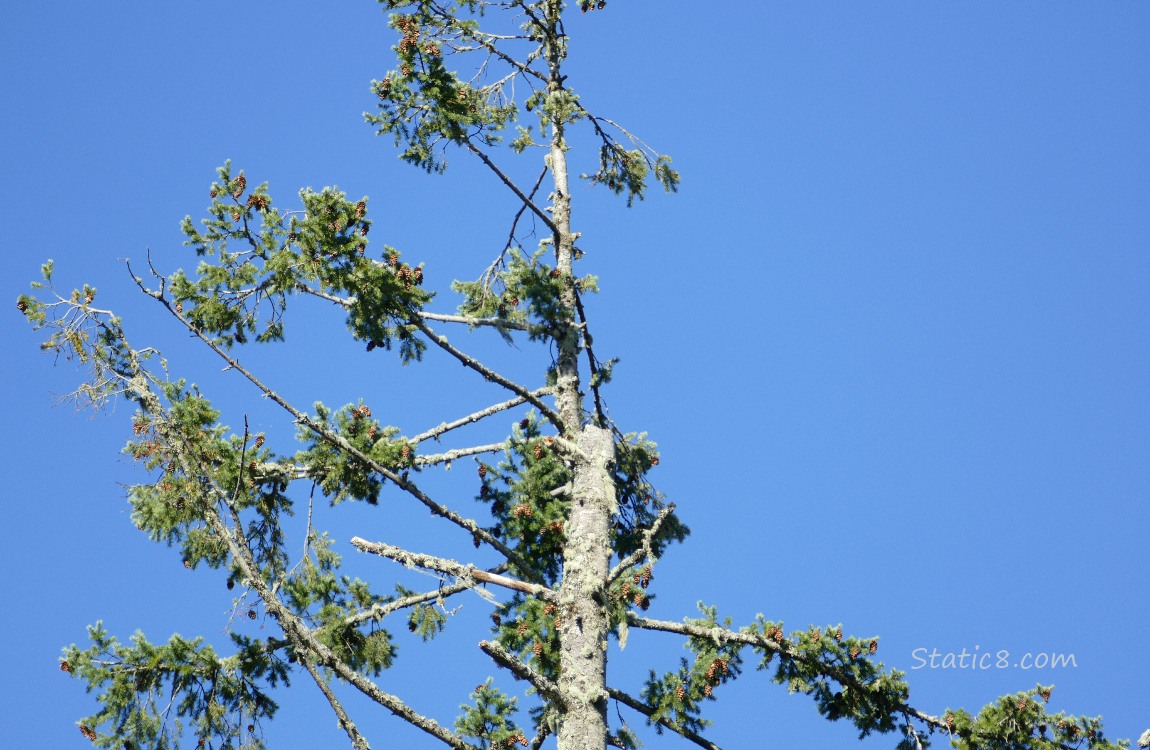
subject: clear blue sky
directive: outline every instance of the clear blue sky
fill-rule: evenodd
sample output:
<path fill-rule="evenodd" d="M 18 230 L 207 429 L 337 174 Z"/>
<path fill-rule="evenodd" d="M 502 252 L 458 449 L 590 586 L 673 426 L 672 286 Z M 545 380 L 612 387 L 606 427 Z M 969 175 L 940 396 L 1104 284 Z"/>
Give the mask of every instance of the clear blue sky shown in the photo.
<path fill-rule="evenodd" d="M 574 223 L 603 290 L 590 309 L 600 355 L 623 358 L 608 395 L 612 415 L 626 429 L 649 431 L 664 453 L 656 478 L 695 533 L 659 565 L 652 616 L 679 620 L 702 598 L 743 625 L 759 611 L 794 628 L 840 621 L 857 635 L 881 635 L 881 660 L 909 672 L 913 703 L 932 714 L 957 706 L 977 709 L 1000 694 L 1055 683 L 1052 709 L 1105 716 L 1111 735 L 1135 737 L 1150 725 L 1147 561 L 1150 515 L 1150 4 L 1129 0 L 1105 3 L 895 2 L 646 3 L 612 0 L 607 11 L 573 19 L 572 83 L 590 109 L 619 121 L 674 158 L 685 180 L 679 196 L 655 195 L 629 211 L 599 190 L 576 194 Z M 458 154 L 443 178 L 406 168 L 360 118 L 373 105 L 367 82 L 387 71 L 393 39 L 375 2 L 206 2 L 189 3 L 14 2 L 0 25 L 3 285 L 9 318 L 2 330 L 8 480 L 1 549 L 7 677 L 0 685 L 0 736 L 7 747 L 87 747 L 73 723 L 94 705 L 56 666 L 59 650 L 99 617 L 122 638 L 139 626 L 157 641 L 176 631 L 221 639 L 232 603 L 221 574 L 184 571 L 177 552 L 149 544 L 130 524 L 121 484 L 142 479 L 118 451 L 128 436 L 128 409 L 95 420 L 49 404 L 78 381 L 69 367 L 53 368 L 13 306 L 45 258 L 55 258 L 61 285 L 96 284 L 102 305 L 121 311 L 135 344 L 163 347 L 175 371 L 203 384 L 231 423 L 290 435 L 290 427 L 134 292 L 118 258 L 142 259 L 148 247 L 165 270 L 194 264 L 180 248 L 179 219 L 202 214 L 214 168 L 228 158 L 287 205 L 300 187 L 337 184 L 355 197 L 369 195 L 378 221 L 372 236 L 424 261 L 441 310 L 452 310 L 448 279 L 475 277 L 499 249 L 515 205 L 494 180 Z M 436 358 L 405 371 L 341 338 L 342 322 L 326 311 L 289 329 L 289 345 L 252 356 L 269 381 L 301 404 L 342 404 L 362 396 L 408 435 L 501 398 Z M 811 703 L 750 670 L 712 705 L 713 739 L 725 747 L 857 746 L 850 726 L 822 722 Z M 385 686 L 449 723 L 469 689 L 492 669 L 473 647 L 486 606 L 473 596 L 440 648 L 405 643 Z M 465 558 L 471 547 L 423 530 L 424 518 L 395 499 L 367 512 L 323 516 L 360 574 L 390 581 L 388 564 L 357 559 L 345 542 L 353 533 Z M 299 681 L 269 735 L 273 747 L 340 746 L 344 741 L 311 684 Z M 675 668 L 679 641 L 656 634 L 612 654 L 622 687 L 637 692 L 645 667 Z M 915 649 L 955 651 L 1009 652 L 1007 669 L 916 669 Z M 375 747 L 438 747 L 387 717 L 370 718 L 356 715 Z M 511 371 L 534 376 L 548 361 L 538 348 L 503 350 L 488 338 L 474 345 Z M 1074 655 L 1074 667 L 1026 669 L 1016 663 L 1027 653 Z M 892 748 L 893 737 L 862 744 Z"/>

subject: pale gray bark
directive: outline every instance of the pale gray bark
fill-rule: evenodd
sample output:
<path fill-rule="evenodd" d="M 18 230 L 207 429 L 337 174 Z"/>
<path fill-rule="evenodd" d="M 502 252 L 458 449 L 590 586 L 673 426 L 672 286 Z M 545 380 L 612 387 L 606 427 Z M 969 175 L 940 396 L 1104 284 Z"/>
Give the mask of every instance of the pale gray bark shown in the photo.
<path fill-rule="evenodd" d="M 609 468 L 614 460 L 614 442 L 610 431 L 588 424 L 584 429 L 578 444 L 589 460 L 579 459 L 575 475 L 569 516 L 566 526 L 563 578 L 559 594 L 560 630 L 560 664 L 559 689 L 566 710 L 558 733 L 558 750 L 585 750 L 605 747 L 607 739 L 606 704 L 606 650 L 609 622 L 603 603 L 604 587 L 608 573 L 610 553 L 610 518 L 614 503 L 614 487 Z"/>

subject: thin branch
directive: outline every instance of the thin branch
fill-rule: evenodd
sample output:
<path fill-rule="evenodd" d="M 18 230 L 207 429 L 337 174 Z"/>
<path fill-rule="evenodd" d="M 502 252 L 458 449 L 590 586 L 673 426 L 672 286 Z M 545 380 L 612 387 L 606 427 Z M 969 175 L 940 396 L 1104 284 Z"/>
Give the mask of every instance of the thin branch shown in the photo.
<path fill-rule="evenodd" d="M 375 605 L 369 609 L 345 619 L 344 623 L 350 626 L 355 626 L 370 620 L 377 621 L 396 611 L 433 601 L 438 601 L 475 587 L 475 580 L 461 580 L 454 584 L 420 594 L 414 594 L 388 603 Z M 486 572 L 493 574 L 498 574 L 506 571 L 509 567 L 504 563 Z"/>
<path fill-rule="evenodd" d="M 599 370 L 597 358 L 594 353 L 592 347 L 593 340 L 588 328 L 587 319 L 581 295 L 576 287 L 575 298 L 576 308 L 583 334 L 584 347 L 588 361 L 592 393 L 599 425 L 604 428 L 608 423 L 600 393 L 600 387 L 601 383 L 597 382 Z"/>
<path fill-rule="evenodd" d="M 520 395 L 512 399 L 491 406 L 461 418 L 449 423 L 443 423 L 408 440 L 412 444 L 417 444 L 431 438 L 436 438 L 450 431 L 481 420 L 497 413 L 517 406 L 526 402 L 525 398 Z M 548 387 L 531 392 L 535 396 L 543 396 L 551 393 L 552 389 Z"/>
<path fill-rule="evenodd" d="M 722 750 L 719 746 L 686 728 L 681 726 L 665 717 L 653 718 L 656 713 L 656 709 L 622 691 L 608 687 L 608 694 L 614 699 L 651 719 L 660 725 L 671 730 L 694 743 L 708 750 Z"/>
<path fill-rule="evenodd" d="M 532 595 L 549 602 L 558 602 L 558 594 L 550 588 L 505 577 L 482 569 L 426 554 L 411 552 L 400 547 L 376 542 L 370 542 L 359 537 L 353 537 L 349 543 L 362 552 L 374 554 L 394 560 L 408 567 L 418 567 L 450 575 L 465 581 L 469 580 L 494 584 L 502 587 Z"/>
<path fill-rule="evenodd" d="M 498 178 L 520 199 L 525 206 L 538 216 L 553 233 L 559 234 L 559 230 L 549 215 L 532 201 L 489 157 L 469 140 L 465 140 L 464 145 L 495 173 Z"/>
<path fill-rule="evenodd" d="M 481 374 L 486 379 L 500 385 L 523 398 L 537 408 L 544 417 L 549 421 L 561 432 L 565 431 L 561 419 L 558 414 L 539 399 L 535 393 L 497 373 L 453 346 L 444 337 L 437 335 L 417 314 L 413 314 L 407 319 L 413 324 L 432 342 L 458 360 L 465 366 Z"/>
<path fill-rule="evenodd" d="M 528 681 L 537 689 L 540 694 L 557 703 L 564 705 L 558 686 L 523 662 L 497 643 L 484 640 L 479 643 L 479 648 L 489 655 L 493 659 L 513 673 L 516 677 Z"/>
<path fill-rule="evenodd" d="M 418 328 L 430 341 L 457 359 L 464 365 L 483 375 L 485 379 L 494 382 L 515 393 L 534 406 L 562 432 L 561 423 L 557 414 L 537 397 L 538 391 L 530 391 L 511 380 L 502 376 L 448 343 L 446 338 L 435 333 L 428 325 L 419 311 L 408 311 L 407 321 Z M 343 298 L 320 291 L 304 285 L 298 285 L 299 290 L 349 308 L 354 300 L 350 298 Z M 194 328 L 189 326 L 190 330 L 197 333 Z M 163 303 L 163 298 L 157 297 Z M 208 340 L 201 335 L 201 339 Z"/>
<path fill-rule="evenodd" d="M 360 733 L 331 689 L 327 682 L 320 674 L 314 665 L 305 659 L 302 663 L 328 701 L 337 717 L 339 726 L 346 732 L 355 750 L 370 750 L 370 746 L 367 741 Z"/>

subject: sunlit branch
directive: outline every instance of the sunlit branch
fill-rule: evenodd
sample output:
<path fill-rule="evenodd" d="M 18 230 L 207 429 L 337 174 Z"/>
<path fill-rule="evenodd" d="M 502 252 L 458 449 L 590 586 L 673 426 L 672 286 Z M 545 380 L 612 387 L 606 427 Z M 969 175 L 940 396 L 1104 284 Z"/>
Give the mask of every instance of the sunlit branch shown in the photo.
<path fill-rule="evenodd" d="M 413 458 L 414 465 L 431 465 L 451 462 L 465 456 L 503 451 L 509 446 L 508 441 L 503 442 L 457 449 L 437 454 L 418 455 Z"/>
<path fill-rule="evenodd" d="M 517 397 L 491 406 L 461 418 L 449 423 L 443 423 L 408 440 L 409 443 L 416 444 L 432 438 L 438 439 L 442 435 L 450 431 L 479 421 L 487 417 L 522 404 L 527 401 L 523 396 Z M 552 389 L 548 387 L 531 392 L 535 396 L 541 396 L 549 394 Z"/>
<path fill-rule="evenodd" d="M 530 332 L 543 331 L 541 327 L 526 323 L 499 318 L 477 318 L 468 316 L 434 313 L 422 311 L 418 313 L 424 319 L 444 322 L 464 324 L 474 327 L 492 327 L 500 329 L 509 329 Z"/>
<path fill-rule="evenodd" d="M 385 557 L 400 563 L 407 567 L 418 567 L 453 576 L 460 579 L 492 584 L 531 595 L 552 602 L 558 602 L 558 595 L 553 590 L 541 585 L 528 583 L 492 573 L 488 571 L 430 555 L 412 552 L 396 546 L 375 542 L 370 542 L 359 537 L 353 537 L 349 543 L 360 551 Z"/>

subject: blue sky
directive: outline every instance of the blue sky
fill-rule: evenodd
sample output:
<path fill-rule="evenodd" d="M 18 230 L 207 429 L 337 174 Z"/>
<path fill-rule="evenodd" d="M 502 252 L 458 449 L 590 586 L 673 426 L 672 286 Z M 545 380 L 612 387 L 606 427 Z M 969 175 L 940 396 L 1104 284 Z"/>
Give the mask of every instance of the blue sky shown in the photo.
<path fill-rule="evenodd" d="M 1133 738 L 1150 725 L 1145 691 L 1150 473 L 1150 45 L 1150 6 L 1130 0 L 1103 4 L 847 2 L 660 4 L 613 0 L 606 11 L 572 19 L 571 82 L 590 109 L 620 122 L 675 159 L 684 187 L 628 209 L 600 190 L 575 195 L 574 224 L 604 292 L 589 303 L 599 355 L 623 358 L 608 396 L 612 416 L 627 430 L 647 430 L 663 450 L 657 479 L 694 533 L 659 564 L 652 617 L 680 620 L 701 598 L 743 625 L 759 611 L 792 627 L 842 622 L 850 633 L 881 636 L 880 659 L 909 673 L 914 705 L 932 713 L 959 706 L 976 709 L 1001 694 L 1055 683 L 1052 709 L 1105 716 L 1110 734 Z M 96 284 L 102 305 L 119 310 L 136 345 L 161 346 L 175 371 L 201 384 L 237 429 L 244 420 L 285 438 L 292 428 L 136 294 L 118 258 L 142 259 L 149 247 L 161 268 L 191 267 L 177 222 L 202 215 L 215 167 L 229 158 L 286 205 L 300 188 L 335 184 L 355 197 L 368 195 L 378 222 L 371 236 L 423 261 L 440 310 L 453 309 L 448 280 L 477 276 L 501 247 L 515 203 L 490 176 L 458 153 L 442 178 L 402 165 L 360 117 L 373 104 L 367 83 L 387 71 L 393 37 L 375 3 L 154 3 L 127 10 L 86 2 L 16 2 L 0 25 L 2 163 L 0 249 L 9 262 L 3 290 L 11 302 L 51 256 L 61 285 Z M 9 486 L 2 545 L 9 678 L 0 686 L 0 731 L 11 746 L 86 747 L 74 724 L 94 703 L 56 668 L 60 646 L 84 640 L 84 626 L 101 618 L 121 638 L 140 628 L 159 641 L 173 632 L 221 639 L 233 604 L 221 574 L 184 571 L 177 552 L 149 544 L 130 524 L 121 486 L 142 477 L 118 451 L 128 437 L 128 410 L 94 418 L 51 405 L 79 376 L 37 352 L 37 340 L 12 308 L 3 336 Z M 436 357 L 408 369 L 344 340 L 337 315 L 301 304 L 286 346 L 251 353 L 251 363 L 295 402 L 339 405 L 363 397 L 408 434 L 502 399 Z M 725 747 L 858 745 L 849 726 L 822 722 L 811 704 L 750 670 L 712 705 L 710 737 Z M 470 688 L 492 670 L 473 646 L 486 605 L 471 597 L 441 644 L 406 643 L 384 684 L 448 723 Z M 471 549 L 395 499 L 375 509 L 321 510 L 357 574 L 390 582 L 394 569 L 357 557 L 344 542 L 355 534 L 465 558 Z M 343 742 L 313 686 L 300 680 L 268 734 L 274 748 Z M 621 686 L 637 693 L 645 668 L 674 669 L 679 641 L 655 633 L 610 656 Z M 548 355 L 526 343 L 512 350 L 485 336 L 466 344 L 510 372 L 538 378 Z M 916 653 L 1009 652 L 1004 669 L 917 669 Z M 357 718 L 376 747 L 438 745 L 360 707 Z M 1025 654 L 1073 654 L 1074 666 L 1031 670 L 1017 664 Z M 590 171 L 592 154 L 572 152 L 576 171 Z"/>

